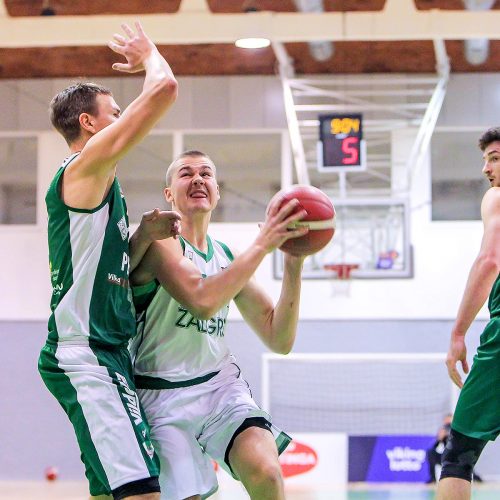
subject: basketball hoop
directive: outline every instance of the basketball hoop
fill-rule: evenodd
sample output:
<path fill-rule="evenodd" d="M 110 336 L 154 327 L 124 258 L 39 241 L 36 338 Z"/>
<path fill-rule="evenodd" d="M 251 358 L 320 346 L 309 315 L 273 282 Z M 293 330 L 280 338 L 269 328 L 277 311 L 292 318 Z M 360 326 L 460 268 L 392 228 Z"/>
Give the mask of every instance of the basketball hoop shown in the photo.
<path fill-rule="evenodd" d="M 332 286 L 332 296 L 350 296 L 350 285 L 352 281 L 351 275 L 351 271 L 355 270 L 359 268 L 359 264 L 339 263 L 332 263 L 328 264 L 324 264 L 323 267 L 326 271 L 331 271 Z"/>

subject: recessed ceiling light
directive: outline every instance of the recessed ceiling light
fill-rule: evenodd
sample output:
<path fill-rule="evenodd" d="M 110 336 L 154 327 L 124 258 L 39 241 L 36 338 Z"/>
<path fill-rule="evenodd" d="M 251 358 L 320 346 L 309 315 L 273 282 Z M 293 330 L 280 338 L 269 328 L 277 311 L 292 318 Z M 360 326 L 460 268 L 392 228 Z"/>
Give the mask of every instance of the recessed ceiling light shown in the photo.
<path fill-rule="evenodd" d="M 240 48 L 252 49 L 263 48 L 270 46 L 270 40 L 266 38 L 244 38 L 236 40 L 235 45 Z"/>

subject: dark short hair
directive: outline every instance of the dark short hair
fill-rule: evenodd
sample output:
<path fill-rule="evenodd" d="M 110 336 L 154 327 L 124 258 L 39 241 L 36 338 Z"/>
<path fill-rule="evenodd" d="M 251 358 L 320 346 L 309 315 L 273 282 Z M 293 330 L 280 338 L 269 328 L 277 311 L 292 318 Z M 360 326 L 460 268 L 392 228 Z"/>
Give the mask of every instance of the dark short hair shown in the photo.
<path fill-rule="evenodd" d="M 97 110 L 96 99 L 98 95 L 112 95 L 111 91 L 106 87 L 90 82 L 80 82 L 66 88 L 56 95 L 52 100 L 49 107 L 49 114 L 51 122 L 54 127 L 65 139 L 69 145 L 73 142 L 80 136 L 81 130 L 79 118 L 82 113 L 88 113 L 96 116 Z"/>
<path fill-rule="evenodd" d="M 500 141 L 500 127 L 493 127 L 484 132 L 479 139 L 478 144 L 481 151 L 485 150 L 487 146 L 496 141 Z"/>

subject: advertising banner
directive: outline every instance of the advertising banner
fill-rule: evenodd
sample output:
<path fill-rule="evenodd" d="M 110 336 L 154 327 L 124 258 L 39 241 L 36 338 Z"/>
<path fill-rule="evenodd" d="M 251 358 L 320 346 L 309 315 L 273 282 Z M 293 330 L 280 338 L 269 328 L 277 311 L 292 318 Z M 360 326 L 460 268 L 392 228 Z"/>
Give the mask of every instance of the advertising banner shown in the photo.
<path fill-rule="evenodd" d="M 364 481 L 369 482 L 425 482 L 430 478 L 429 467 L 426 457 L 426 451 L 431 447 L 435 440 L 435 436 L 421 435 L 397 435 L 389 436 L 349 436 L 349 442 L 348 477 L 350 482 Z"/>

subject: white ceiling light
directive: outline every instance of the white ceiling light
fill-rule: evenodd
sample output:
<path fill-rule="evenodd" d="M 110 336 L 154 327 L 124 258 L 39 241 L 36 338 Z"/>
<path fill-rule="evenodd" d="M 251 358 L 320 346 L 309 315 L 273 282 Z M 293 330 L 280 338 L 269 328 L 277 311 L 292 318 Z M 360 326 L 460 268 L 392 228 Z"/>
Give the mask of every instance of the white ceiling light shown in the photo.
<path fill-rule="evenodd" d="M 270 40 L 266 38 L 243 38 L 236 40 L 235 45 L 240 48 L 253 49 L 264 48 L 270 46 Z"/>

